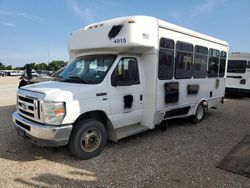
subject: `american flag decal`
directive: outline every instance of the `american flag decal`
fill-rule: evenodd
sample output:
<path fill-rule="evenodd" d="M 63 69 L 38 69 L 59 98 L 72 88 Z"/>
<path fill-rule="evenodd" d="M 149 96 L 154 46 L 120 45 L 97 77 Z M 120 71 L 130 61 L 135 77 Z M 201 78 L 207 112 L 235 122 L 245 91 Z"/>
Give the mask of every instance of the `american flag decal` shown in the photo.
<path fill-rule="evenodd" d="M 149 39 L 149 34 L 147 33 L 143 33 L 142 35 L 143 39 Z"/>

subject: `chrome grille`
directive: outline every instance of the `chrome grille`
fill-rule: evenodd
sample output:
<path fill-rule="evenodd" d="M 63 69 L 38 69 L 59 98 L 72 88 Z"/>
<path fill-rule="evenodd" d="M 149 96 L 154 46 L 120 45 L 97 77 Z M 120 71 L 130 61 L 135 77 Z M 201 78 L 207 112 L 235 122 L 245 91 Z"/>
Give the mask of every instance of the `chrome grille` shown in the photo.
<path fill-rule="evenodd" d="M 40 104 L 38 100 L 34 98 L 26 96 L 17 95 L 17 107 L 18 111 L 20 114 L 28 119 L 29 119 L 40 122 L 40 112 L 39 110 Z"/>

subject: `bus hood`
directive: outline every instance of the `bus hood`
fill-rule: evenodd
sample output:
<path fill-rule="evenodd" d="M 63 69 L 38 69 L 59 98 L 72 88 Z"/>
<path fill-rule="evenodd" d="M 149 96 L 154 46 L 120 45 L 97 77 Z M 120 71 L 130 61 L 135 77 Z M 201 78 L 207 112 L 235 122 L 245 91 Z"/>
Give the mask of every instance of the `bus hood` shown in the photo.
<path fill-rule="evenodd" d="M 50 101 L 67 101 L 87 99 L 96 97 L 96 94 L 99 93 L 107 92 L 105 87 L 101 84 L 95 85 L 97 84 L 91 84 L 73 83 L 65 82 L 49 81 L 47 82 L 43 82 L 35 84 L 28 85 L 21 88 L 21 90 L 31 91 L 33 92 L 42 94 L 44 96 L 41 100 Z"/>

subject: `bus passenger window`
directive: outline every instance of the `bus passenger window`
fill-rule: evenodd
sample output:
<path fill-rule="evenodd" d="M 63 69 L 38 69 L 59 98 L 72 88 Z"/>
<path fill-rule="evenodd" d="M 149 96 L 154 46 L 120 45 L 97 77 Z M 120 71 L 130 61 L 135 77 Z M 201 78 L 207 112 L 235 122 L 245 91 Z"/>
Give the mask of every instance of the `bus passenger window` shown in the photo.
<path fill-rule="evenodd" d="M 219 77 L 224 77 L 225 73 L 226 58 L 227 54 L 226 52 L 222 51 L 221 52 L 220 60 L 219 71 Z"/>
<path fill-rule="evenodd" d="M 219 50 L 211 49 L 209 49 L 209 57 L 208 72 L 208 77 L 216 77 L 218 76 L 219 66 L 219 60 L 220 54 Z"/>
<path fill-rule="evenodd" d="M 195 46 L 194 64 L 193 67 L 193 77 L 196 78 L 205 78 L 207 74 L 207 66 L 208 52 L 208 48 L 200 46 L 196 45 L 198 46 Z"/>
<path fill-rule="evenodd" d="M 181 42 L 177 42 L 176 49 L 175 69 L 175 76 L 178 80 L 179 79 L 191 78 L 192 74 L 193 53 L 193 45 L 188 43 Z"/>
<path fill-rule="evenodd" d="M 159 61 L 158 72 L 158 78 L 161 80 L 168 80 L 172 79 L 173 75 L 173 71 L 174 53 L 174 41 L 169 39 L 161 38 L 160 41 Z"/>

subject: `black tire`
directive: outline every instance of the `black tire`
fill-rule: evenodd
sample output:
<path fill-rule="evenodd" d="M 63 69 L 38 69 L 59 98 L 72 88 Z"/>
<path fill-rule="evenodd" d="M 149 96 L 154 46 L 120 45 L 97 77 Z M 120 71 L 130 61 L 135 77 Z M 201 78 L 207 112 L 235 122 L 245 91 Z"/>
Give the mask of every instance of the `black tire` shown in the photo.
<path fill-rule="evenodd" d="M 205 108 L 202 102 L 201 102 L 196 109 L 195 115 L 191 116 L 191 122 L 195 124 L 201 122 L 203 120 L 205 113 Z"/>
<path fill-rule="evenodd" d="M 99 121 L 92 119 L 84 119 L 76 124 L 73 128 L 70 138 L 69 143 L 69 147 L 71 151 L 73 154 L 81 159 L 88 159 L 96 156 L 100 154 L 104 148 L 106 144 L 107 140 L 107 132 L 105 126 Z M 85 139 L 88 139 L 87 145 Z M 94 144 L 90 142 L 92 142 L 92 140 L 94 140 Z M 87 147 L 92 147 L 93 144 L 93 149 Z"/>

